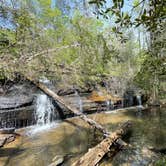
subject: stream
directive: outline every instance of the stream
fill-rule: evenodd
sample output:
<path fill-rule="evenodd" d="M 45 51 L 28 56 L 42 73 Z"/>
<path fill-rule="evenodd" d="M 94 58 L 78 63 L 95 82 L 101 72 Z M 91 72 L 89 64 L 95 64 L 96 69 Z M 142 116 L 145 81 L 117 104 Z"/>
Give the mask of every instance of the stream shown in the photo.
<path fill-rule="evenodd" d="M 85 153 L 88 149 L 88 148 L 92 147 L 98 143 L 97 137 L 93 129 L 87 124 L 81 120 L 77 117 L 73 117 L 75 118 L 70 118 L 64 121 L 56 121 L 50 124 L 52 126 L 38 132 L 33 133 L 33 126 L 28 127 L 21 129 L 19 129 L 16 131 L 22 135 L 13 143 L 8 144 L 5 148 L 0 149 L 0 165 L 15 166 L 46 166 L 50 164 L 55 156 L 60 155 L 65 156 L 65 162 L 62 164 L 65 166 L 69 166 L 77 159 Z M 110 131 L 115 131 L 119 124 L 127 120 L 132 120 L 133 124 L 132 133 L 127 137 L 123 139 L 130 144 L 130 147 L 121 151 L 111 161 L 108 157 L 102 161 L 101 166 L 122 166 L 126 165 L 133 166 L 144 166 L 152 164 L 156 160 L 162 156 L 153 152 L 149 150 L 149 147 L 162 148 L 166 148 L 166 112 L 165 108 L 152 108 L 148 110 L 141 111 L 140 109 L 132 108 L 128 110 L 110 111 L 99 113 L 92 114 L 87 116 L 100 123 L 104 126 Z"/>

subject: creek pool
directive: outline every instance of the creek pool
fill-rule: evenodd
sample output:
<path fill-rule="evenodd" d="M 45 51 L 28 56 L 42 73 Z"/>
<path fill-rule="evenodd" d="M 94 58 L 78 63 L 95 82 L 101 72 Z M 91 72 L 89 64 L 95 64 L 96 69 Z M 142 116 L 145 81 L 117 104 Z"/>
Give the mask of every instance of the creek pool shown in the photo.
<path fill-rule="evenodd" d="M 73 161 L 74 161 L 84 154 L 88 149 L 88 148 L 92 147 L 98 143 L 97 137 L 95 133 L 93 128 L 88 125 L 77 117 L 76 117 L 65 120 L 57 122 L 48 127 L 47 126 L 37 132 L 34 129 L 34 127 L 29 127 L 17 130 L 19 131 L 16 131 L 22 135 L 13 143 L 11 143 L 4 148 L 0 148 L 0 165 L 9 166 L 46 166 L 50 164 L 55 156 L 60 155 L 65 156 L 64 166 L 70 166 Z M 152 164 L 156 160 L 161 156 L 150 151 L 148 147 L 162 148 L 166 148 L 166 108 L 152 108 L 148 110 L 141 111 L 134 108 L 133 109 L 116 111 L 110 111 L 88 115 L 89 117 L 103 125 L 110 131 L 115 131 L 119 124 L 127 120 L 131 120 L 133 123 L 132 131 L 130 137 L 123 138 L 130 144 L 130 147 L 121 151 L 111 160 L 108 158 L 102 161 L 101 166 L 144 166 Z"/>

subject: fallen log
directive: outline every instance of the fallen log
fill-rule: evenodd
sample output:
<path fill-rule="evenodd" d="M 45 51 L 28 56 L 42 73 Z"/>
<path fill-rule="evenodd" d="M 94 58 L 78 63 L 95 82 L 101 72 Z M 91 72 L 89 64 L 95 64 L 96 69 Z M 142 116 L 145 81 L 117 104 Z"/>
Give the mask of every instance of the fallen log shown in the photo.
<path fill-rule="evenodd" d="M 75 108 L 73 108 L 67 104 L 66 104 L 64 100 L 54 92 L 46 86 L 43 84 L 39 82 L 37 82 L 31 78 L 29 77 L 25 77 L 30 81 L 46 94 L 52 98 L 61 105 L 73 113 L 86 122 L 90 125 L 102 132 L 105 136 L 106 138 L 98 145 L 92 149 L 87 153 L 78 161 L 72 166 L 76 166 L 78 165 L 85 166 L 95 166 L 103 157 L 109 150 L 110 146 L 116 143 L 119 147 L 119 145 L 123 146 L 127 144 L 126 143 L 120 139 L 125 134 L 127 130 L 131 125 L 131 123 L 129 122 L 125 123 L 120 129 L 115 132 L 111 134 L 103 127 L 99 124 L 93 120 L 89 118 L 77 109 Z"/>
<path fill-rule="evenodd" d="M 79 117 L 90 125 L 99 130 L 105 135 L 108 135 L 109 134 L 107 130 L 99 124 L 93 120 L 89 118 L 77 109 L 75 108 L 73 108 L 67 104 L 66 104 L 64 100 L 54 92 L 46 86 L 43 84 L 39 82 L 37 82 L 31 78 L 26 76 L 25 78 L 30 81 L 46 94 L 52 98 L 64 107 L 76 115 L 79 116 Z"/>
<path fill-rule="evenodd" d="M 74 163 L 73 162 L 72 166 L 96 166 L 106 153 L 107 154 L 110 150 L 111 146 L 113 146 L 122 136 L 126 134 L 128 130 L 131 126 L 131 122 L 129 121 L 128 121 L 124 123 L 119 129 L 112 133 L 106 138 L 97 145 L 94 147 L 88 150 L 89 151 L 78 160 Z"/>

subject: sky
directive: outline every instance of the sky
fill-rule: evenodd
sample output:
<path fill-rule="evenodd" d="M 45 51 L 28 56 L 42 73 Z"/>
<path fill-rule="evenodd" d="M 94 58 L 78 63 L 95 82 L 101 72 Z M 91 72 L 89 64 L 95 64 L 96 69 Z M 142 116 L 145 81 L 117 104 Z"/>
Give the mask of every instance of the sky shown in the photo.
<path fill-rule="evenodd" d="M 69 16 L 72 16 L 75 10 L 77 9 L 83 12 L 84 14 L 85 12 L 83 5 L 83 0 L 75 0 L 75 2 L 72 0 L 51 0 L 51 2 L 52 2 L 50 7 L 52 8 L 56 7 L 60 8 L 64 15 L 65 14 Z M 13 27 L 10 21 L 10 18 L 6 19 L 3 19 L 1 16 L 0 18 L 0 26 L 2 27 L 13 28 Z M 131 4 L 133 0 L 125 0 L 124 7 L 123 6 L 123 11 L 126 12 L 131 10 L 132 6 Z M 88 7 L 87 13 L 88 12 L 90 16 L 94 16 L 94 17 L 96 16 L 92 13 L 94 12 L 92 5 L 88 5 L 88 3 L 86 3 Z M 112 5 L 112 0 L 107 0 L 106 6 L 108 7 Z M 11 0 L 5 0 L 5 4 L 6 2 L 11 8 Z M 113 23 L 111 21 L 106 20 L 109 24 L 109 22 Z M 0 1 L 0 6 L 1 4 L 4 1 Z M 21 0 L 24 1 L 26 0 Z M 64 8 L 65 7 L 67 8 Z"/>

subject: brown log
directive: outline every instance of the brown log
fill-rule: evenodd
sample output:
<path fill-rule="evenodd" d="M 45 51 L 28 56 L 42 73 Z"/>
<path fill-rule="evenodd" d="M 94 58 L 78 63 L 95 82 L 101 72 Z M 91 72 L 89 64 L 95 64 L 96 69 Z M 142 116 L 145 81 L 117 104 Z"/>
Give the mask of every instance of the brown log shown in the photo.
<path fill-rule="evenodd" d="M 124 123 L 119 129 L 112 133 L 106 138 L 97 145 L 94 147 L 88 150 L 89 151 L 78 160 L 74 163 L 73 162 L 72 166 L 94 166 L 98 164 L 101 159 L 102 159 L 104 155 L 110 151 L 110 147 L 114 145 L 122 136 L 126 134 L 128 130 L 131 126 L 131 122 L 128 121 Z"/>
<path fill-rule="evenodd" d="M 79 116 L 79 117 L 90 125 L 99 130 L 104 134 L 107 135 L 109 134 L 107 130 L 99 124 L 93 120 L 89 118 L 77 109 L 75 108 L 73 108 L 67 104 L 66 104 L 64 100 L 54 92 L 48 88 L 48 87 L 43 84 L 39 82 L 37 82 L 31 78 L 26 76 L 25 78 L 26 78 L 30 81 L 40 89 L 46 94 L 52 98 L 64 107 L 76 115 Z"/>
<path fill-rule="evenodd" d="M 106 153 L 110 151 L 109 147 L 115 143 L 121 146 L 127 145 L 126 144 L 126 143 L 121 140 L 121 137 L 125 134 L 127 130 L 130 126 L 131 124 L 130 122 L 126 122 L 120 129 L 115 132 L 111 134 L 103 127 L 99 124 L 93 120 L 89 118 L 77 109 L 75 108 L 73 108 L 67 104 L 66 104 L 64 100 L 54 92 L 48 88 L 48 87 L 43 84 L 39 82 L 37 82 L 32 79 L 28 77 L 25 77 L 34 84 L 41 90 L 46 94 L 51 97 L 60 104 L 72 112 L 90 125 L 102 132 L 108 138 L 105 138 L 102 142 L 92 149 L 81 158 L 80 160 L 73 164 L 73 166 L 81 165 L 82 166 L 95 166 L 103 157 Z"/>

